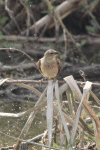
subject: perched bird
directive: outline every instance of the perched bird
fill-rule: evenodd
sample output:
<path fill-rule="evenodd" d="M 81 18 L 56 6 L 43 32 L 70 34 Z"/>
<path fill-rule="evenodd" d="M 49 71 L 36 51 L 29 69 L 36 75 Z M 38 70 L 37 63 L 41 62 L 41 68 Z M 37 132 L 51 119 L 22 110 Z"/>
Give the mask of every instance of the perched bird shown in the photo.
<path fill-rule="evenodd" d="M 37 66 L 44 78 L 48 79 L 49 80 L 55 79 L 58 75 L 60 71 L 61 65 L 60 60 L 57 58 L 55 57 L 60 53 L 52 49 L 49 49 L 51 50 L 47 50 L 44 54 L 44 58 L 43 56 L 41 59 L 40 58 L 37 64 Z"/>

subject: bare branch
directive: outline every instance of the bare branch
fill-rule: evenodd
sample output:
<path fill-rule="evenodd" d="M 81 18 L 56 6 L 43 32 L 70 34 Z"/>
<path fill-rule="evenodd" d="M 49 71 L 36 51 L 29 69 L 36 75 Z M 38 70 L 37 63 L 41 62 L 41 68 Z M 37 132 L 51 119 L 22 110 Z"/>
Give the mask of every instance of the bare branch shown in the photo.
<path fill-rule="evenodd" d="M 7 2 L 8 4 L 8 0 L 5 0 L 5 8 L 7 11 L 10 17 L 13 21 L 17 27 L 20 34 L 21 30 L 15 18 L 14 19 L 13 11 L 11 11 L 8 7 Z"/>

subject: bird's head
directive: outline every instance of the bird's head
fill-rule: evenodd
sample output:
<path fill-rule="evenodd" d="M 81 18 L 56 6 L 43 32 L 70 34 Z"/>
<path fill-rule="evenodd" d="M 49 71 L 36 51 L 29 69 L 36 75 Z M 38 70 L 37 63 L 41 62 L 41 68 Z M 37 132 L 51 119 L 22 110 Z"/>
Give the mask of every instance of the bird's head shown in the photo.
<path fill-rule="evenodd" d="M 52 49 L 50 49 L 46 51 L 44 55 L 47 59 L 55 59 L 56 57 L 56 56 L 60 53 Z"/>

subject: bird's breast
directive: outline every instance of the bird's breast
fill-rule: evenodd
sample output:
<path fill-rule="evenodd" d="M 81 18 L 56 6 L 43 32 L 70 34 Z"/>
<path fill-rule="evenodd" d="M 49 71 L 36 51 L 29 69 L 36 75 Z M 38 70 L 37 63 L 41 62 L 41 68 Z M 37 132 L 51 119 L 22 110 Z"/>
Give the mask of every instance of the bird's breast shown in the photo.
<path fill-rule="evenodd" d="M 42 61 L 41 64 L 41 70 L 43 74 L 44 77 L 51 79 L 56 77 L 58 73 L 58 66 L 56 60 L 54 62 L 50 62 Z"/>

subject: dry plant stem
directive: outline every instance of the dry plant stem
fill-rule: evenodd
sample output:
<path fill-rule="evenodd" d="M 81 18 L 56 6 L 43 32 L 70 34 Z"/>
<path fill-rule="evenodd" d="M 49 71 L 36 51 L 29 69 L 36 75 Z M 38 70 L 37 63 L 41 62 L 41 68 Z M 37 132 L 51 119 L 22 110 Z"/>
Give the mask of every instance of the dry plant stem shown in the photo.
<path fill-rule="evenodd" d="M 90 136 L 91 134 L 94 138 L 94 130 L 87 125 L 89 124 L 86 124 L 86 123 L 81 117 L 79 118 L 80 122 L 80 126 L 83 130 L 88 132 Z"/>
<path fill-rule="evenodd" d="M 59 115 L 58 117 L 59 119 L 59 126 L 60 136 L 60 140 L 61 148 L 64 147 L 65 147 L 64 133 L 64 128 L 62 123 L 61 116 L 59 114 L 59 113 L 55 116 Z M 62 95 L 60 95 L 60 96 L 61 110 L 63 108 L 62 97 Z M 66 113 L 65 112 L 65 114 L 66 114 Z M 55 141 L 55 143 L 56 143 L 56 142 Z"/>
<path fill-rule="evenodd" d="M 90 92 L 90 93 L 94 99 L 97 103 L 99 105 L 100 105 L 100 101 L 96 95 L 91 91 Z"/>
<path fill-rule="evenodd" d="M 100 1 L 98 0 L 94 1 L 96 0 L 94 0 L 92 4 L 91 6 L 90 4 L 89 10 L 92 11 L 94 10 Z"/>
<path fill-rule="evenodd" d="M 98 54 L 94 54 L 92 58 L 89 60 L 90 64 L 92 64 L 92 62 L 96 60 L 97 58 L 98 60 L 99 55 Z"/>
<path fill-rule="evenodd" d="M 89 13 L 87 12 L 91 12 L 95 9 L 99 2 L 99 0 L 95 0 L 97 1 L 93 0 L 95 1 L 93 2 L 89 5 L 86 6 L 88 6 L 87 11 L 85 9 L 85 13 L 83 17 L 87 14 Z M 86 3 L 87 3 L 87 2 L 86 1 Z"/>
<path fill-rule="evenodd" d="M 40 92 L 35 88 L 30 86 L 23 83 L 16 83 L 14 84 L 24 88 L 28 89 L 34 92 L 36 95 L 41 96 L 41 92 Z"/>
<path fill-rule="evenodd" d="M 86 81 L 85 75 L 86 76 L 84 72 L 81 70 L 79 70 L 80 75 L 81 75 L 84 80 L 85 83 Z"/>
<path fill-rule="evenodd" d="M 22 87 L 26 88 L 33 91 L 35 93 L 37 93 L 35 94 L 39 96 L 42 94 L 40 92 L 35 89 L 34 91 L 34 88 L 31 87 L 27 85 L 23 84 L 16 84 Z M 46 106 L 46 100 L 45 100 L 38 106 L 38 107 L 30 109 L 31 110 L 29 110 L 25 113 L 28 113 L 32 111 L 33 109 L 35 111 L 36 108 L 39 110 L 40 109 L 42 109 L 40 108 Z M 66 89 L 69 87 L 65 84 L 67 83 L 63 84 L 59 89 L 60 93 L 60 96 L 65 90 Z M 64 116 L 66 120 L 66 122 L 70 122 L 68 123 L 73 124 L 73 122 L 70 117 L 68 117 L 64 112 Z M 56 113 L 57 115 L 59 111 L 57 106 L 54 104 L 54 109 Z M 16 149 L 19 144 L 19 140 L 17 144 L 18 144 L 16 147 Z M 89 127 L 85 128 L 88 129 L 88 128 Z M 45 98 L 44 96 L 44 100 Z M 24 115 L 24 114 L 23 113 L 23 115 Z M 18 116 L 17 115 L 17 117 L 18 117 Z M 19 115 L 19 117 L 20 117 L 20 116 Z M 83 124 L 83 123 L 82 122 L 82 124 Z M 83 125 L 83 127 L 84 127 L 84 126 Z M 92 134 L 92 131 L 91 132 Z"/>
<path fill-rule="evenodd" d="M 71 34 L 66 27 L 62 21 L 54 10 L 50 2 L 48 1 L 50 0 L 46 0 L 46 2 L 48 6 L 49 11 L 53 14 L 58 21 L 62 28 L 65 29 L 66 32 L 71 39 L 73 43 L 77 49 L 81 56 L 83 60 L 85 60 L 87 63 L 88 61 L 85 57 L 82 51 L 77 45 Z"/>
<path fill-rule="evenodd" d="M 37 39 L 36 40 L 36 41 L 40 39 L 41 39 L 41 36 L 42 38 L 46 30 L 48 25 L 47 24 L 43 27 L 45 28 L 41 31 L 41 33 Z"/>
<path fill-rule="evenodd" d="M 54 17 L 55 29 L 55 36 L 57 41 L 59 37 L 59 28 L 60 26 L 57 21 L 55 17 Z"/>
<path fill-rule="evenodd" d="M 24 116 L 31 113 L 31 112 L 39 110 L 45 106 L 44 102 L 41 102 L 38 106 L 31 108 L 26 111 L 18 113 L 4 113 L 0 112 L 0 116 L 5 117 L 11 117 L 16 118 Z M 20 102 L 21 102 L 21 101 L 20 100 Z"/>
<path fill-rule="evenodd" d="M 91 3 L 93 4 L 89 7 L 91 8 L 88 8 L 87 12 L 86 10 L 84 16 L 87 14 L 93 19 L 96 24 L 97 28 L 100 30 L 100 26 L 97 20 L 96 19 L 96 18 L 93 14 L 92 12 L 94 8 L 95 10 L 95 8 L 99 2 L 99 0 L 98 1 L 94 1 L 94 3 Z M 87 1 L 86 3 L 87 7 L 88 7 Z"/>
<path fill-rule="evenodd" d="M 69 111 L 71 116 L 74 116 L 73 109 L 71 108 L 73 108 L 71 100 L 71 96 L 69 88 L 66 90 L 66 93 L 68 101 Z"/>
<path fill-rule="evenodd" d="M 88 126 L 84 120 L 80 117 L 79 120 L 80 122 L 79 123 L 80 127 L 91 135 L 94 136 L 94 132 L 93 129 Z M 64 116 L 67 122 L 66 114 L 65 116 L 66 113 L 63 108 Z M 70 121 L 68 117 L 68 123 Z M 71 124 L 71 123 L 70 122 L 70 124 Z"/>
<path fill-rule="evenodd" d="M 94 131 L 89 127 L 88 126 L 80 116 L 80 125 L 82 129 L 83 129 L 93 136 L 94 135 Z M 66 90 L 69 88 L 67 84 L 66 83 L 62 85 L 59 89 L 60 93 L 59 92 L 60 95 Z M 65 119 L 66 119 L 66 122 L 70 123 L 72 126 L 73 122 L 69 116 L 68 118 L 68 116 L 65 111 L 65 114 L 64 111 L 63 111 Z M 57 115 L 59 111 L 58 112 L 58 108 L 55 104 L 54 106 L 54 110 Z"/>
<path fill-rule="evenodd" d="M 88 12 L 88 13 L 95 22 L 97 27 L 98 27 L 99 31 L 100 30 L 100 26 L 97 20 L 96 21 L 96 17 L 93 15 L 91 11 Z"/>
<path fill-rule="evenodd" d="M 73 93 L 70 89 L 71 93 L 72 103 L 73 105 L 74 111 L 76 114 L 77 108 L 75 103 L 75 99 L 73 95 Z"/>
<path fill-rule="evenodd" d="M 35 116 L 37 112 L 36 110 L 35 115 L 32 111 L 30 118 L 31 118 L 31 121 L 29 122 L 27 121 L 20 135 L 20 139 L 21 138 L 25 137 L 26 133 L 26 127 L 28 132 L 28 130 L 34 118 L 34 114 Z M 60 95 L 63 93 L 65 88 L 67 88 L 66 84 L 65 84 L 63 85 L 62 85 L 59 91 L 60 91 Z M 21 142 L 18 140 L 14 148 L 14 150 L 18 150 Z M 64 112 L 65 117 L 67 121 L 68 122 L 72 124 L 73 121 L 72 121 L 70 117 L 68 117 Z M 54 109 L 57 114 L 58 114 L 59 111 L 57 105 L 56 107 L 54 103 Z M 47 97 L 43 97 L 43 93 L 42 96 L 45 100 L 46 98 Z M 46 104 L 46 99 L 44 102 L 45 106 Z M 40 96 L 40 93 L 36 93 L 39 94 Z M 22 86 L 23 86 L 23 85 L 22 84 Z M 24 85 L 24 87 L 25 87 L 25 86 Z M 44 92 L 45 94 L 45 91 Z M 36 104 L 37 104 L 37 103 L 36 102 Z M 35 104 L 35 106 L 36 106 L 36 105 Z M 28 125 L 28 126 L 27 127 L 27 125 Z"/>
<path fill-rule="evenodd" d="M 82 119 L 86 119 L 87 115 L 86 111 L 83 109 L 81 113 L 81 115 Z M 85 83 L 86 81 L 85 75 L 86 76 L 84 72 L 81 70 L 79 72 L 82 77 L 83 77 L 84 81 Z M 88 102 L 90 96 L 90 92 L 89 91 L 86 97 L 86 101 Z M 84 86 L 83 85 L 83 87 L 84 87 Z M 90 89 L 90 91 L 91 91 L 91 90 Z M 83 130 L 83 132 L 84 132 L 84 131 Z"/>
<path fill-rule="evenodd" d="M 35 111 L 31 112 L 31 113 L 23 129 L 22 128 L 21 135 L 20 133 L 19 139 L 23 139 L 23 137 L 25 137 L 27 133 L 29 128 L 30 128 L 32 122 L 37 112 L 38 111 Z M 37 104 L 40 103 L 41 100 L 46 98 L 44 98 L 44 97 L 47 89 L 45 89 L 43 93 L 41 95 L 35 106 L 39 105 Z M 14 150 L 18 150 L 20 146 L 20 143 L 22 143 L 18 140 L 14 148 Z M 29 86 L 22 84 L 21 83 L 22 86 L 32 90 L 33 89 Z M 40 95 L 40 93 L 39 91 L 38 94 L 36 90 L 37 95 Z M 20 84 L 19 83 L 19 85 L 20 85 Z"/>
<path fill-rule="evenodd" d="M 64 132 L 64 130 L 63 126 L 60 115 L 59 118 L 59 126 L 60 136 L 60 140 L 61 148 L 65 147 Z"/>
<path fill-rule="evenodd" d="M 65 29 L 63 29 L 63 34 L 65 45 L 64 58 L 65 59 L 67 57 L 65 57 L 67 54 L 67 38 Z"/>
<path fill-rule="evenodd" d="M 81 138 L 80 147 L 81 149 L 84 145 L 84 130 L 82 130 L 81 133 L 82 137 Z"/>
<path fill-rule="evenodd" d="M 82 136 L 81 137 L 80 147 L 81 149 L 84 145 L 83 146 L 84 134 L 84 130 L 82 130 L 84 129 L 80 130 Z M 83 109 L 82 108 L 81 117 L 84 121 L 85 120 L 87 116 L 87 112 Z M 79 72 L 80 74 L 83 78 L 86 83 L 86 81 L 85 74 L 81 69 Z M 89 91 L 86 97 L 86 101 L 88 102 L 90 94 L 90 93 Z M 83 85 L 83 87 L 84 87 L 84 86 Z"/>
<path fill-rule="evenodd" d="M 45 144 L 45 141 L 47 140 L 45 140 L 47 136 L 48 132 L 47 130 L 45 131 L 44 132 L 42 138 L 42 143 Z"/>
<path fill-rule="evenodd" d="M 81 149 L 84 145 L 83 146 L 84 134 L 84 130 L 82 130 L 84 129 L 80 130 L 82 136 L 81 137 L 80 147 Z M 82 108 L 81 117 L 84 121 L 87 117 L 87 112 L 83 109 Z M 82 76 L 85 82 L 86 82 L 85 73 L 81 70 L 79 71 L 81 76 Z M 90 92 L 89 91 L 86 97 L 86 101 L 88 102 L 90 96 Z M 84 87 L 84 86 L 83 85 L 83 87 Z M 90 91 L 91 91 L 91 90 L 90 89 Z"/>
<path fill-rule="evenodd" d="M 55 133 L 57 133 L 58 125 L 58 120 L 56 116 L 55 118 L 55 122 L 54 135 L 54 143 L 56 143 L 56 138 L 57 134 Z"/>
<path fill-rule="evenodd" d="M 9 32 L 4 29 L 0 26 L 0 29 L 5 35 L 9 35 Z M 8 37 L 10 36 L 6 36 Z"/>
<path fill-rule="evenodd" d="M 100 101 L 92 91 L 91 90 L 88 96 L 91 96 L 89 95 L 91 94 L 94 99 L 97 103 L 98 104 L 100 105 Z M 85 73 L 81 70 L 79 71 L 85 82 L 86 82 Z M 88 97 L 86 98 L 89 99 Z"/>
<path fill-rule="evenodd" d="M 20 0 L 20 2 L 24 7 L 26 9 L 27 15 L 27 29 L 26 36 L 29 36 L 29 28 L 31 25 L 31 20 L 30 19 L 32 18 L 35 24 L 35 19 L 33 15 L 33 12 L 32 14 L 30 10 L 24 2 L 21 1 L 23 0 Z M 34 36 L 36 39 L 37 35 L 37 29 L 35 27 L 35 36 Z"/>
<path fill-rule="evenodd" d="M 87 101 L 83 101 L 83 105 L 85 109 L 89 115 L 94 121 L 97 129 L 97 133 L 96 131 L 97 135 L 96 134 L 94 135 L 98 137 L 98 141 L 100 141 L 100 129 L 99 131 L 100 127 L 100 123 L 99 119 L 93 110 L 90 106 L 88 102 Z M 70 76 L 65 79 L 69 78 L 70 84 L 72 88 L 72 90 L 76 96 L 79 101 L 82 99 L 82 95 L 76 83 L 74 86 L 73 81 L 75 84 L 73 77 L 71 76 Z"/>
<path fill-rule="evenodd" d="M 23 5 L 26 10 L 27 14 L 27 31 L 26 36 L 29 36 L 29 32 L 28 27 L 30 27 L 31 23 L 30 22 L 30 12 L 28 7 L 26 6 L 28 5 L 23 4 L 25 3 L 21 1 L 23 0 L 19 0 L 22 5 Z"/>
<path fill-rule="evenodd" d="M 37 140 L 37 142 L 41 140 L 41 139 L 44 140 L 43 143 L 46 141 L 43 139 L 46 139 L 48 133 L 46 129 L 44 132 L 44 133 L 41 134 L 36 136 L 37 137 L 33 137 L 33 138 L 26 141 L 25 144 L 28 144 L 30 142 L 36 142 Z M 52 132 L 54 135 L 55 130 L 53 127 Z M 45 144 L 44 143 L 44 145 L 45 145 Z"/>

